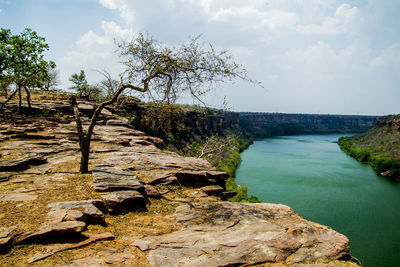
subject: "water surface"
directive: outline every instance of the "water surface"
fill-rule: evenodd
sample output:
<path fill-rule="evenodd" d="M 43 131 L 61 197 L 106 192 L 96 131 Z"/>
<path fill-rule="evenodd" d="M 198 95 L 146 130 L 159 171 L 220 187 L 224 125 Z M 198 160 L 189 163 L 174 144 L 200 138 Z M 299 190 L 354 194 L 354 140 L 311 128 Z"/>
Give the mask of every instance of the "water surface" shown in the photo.
<path fill-rule="evenodd" d="M 248 186 L 249 194 L 254 195 L 264 202 L 279 203 L 288 205 L 305 218 L 331 227 L 337 231 L 346 235 L 350 240 L 351 254 L 361 260 L 364 266 L 400 266 L 400 184 L 377 175 L 369 165 L 360 163 L 342 152 L 336 142 L 341 135 L 335 134 L 327 135 L 306 135 L 275 137 L 257 141 L 241 154 L 242 162 L 236 173 L 236 183 Z"/>

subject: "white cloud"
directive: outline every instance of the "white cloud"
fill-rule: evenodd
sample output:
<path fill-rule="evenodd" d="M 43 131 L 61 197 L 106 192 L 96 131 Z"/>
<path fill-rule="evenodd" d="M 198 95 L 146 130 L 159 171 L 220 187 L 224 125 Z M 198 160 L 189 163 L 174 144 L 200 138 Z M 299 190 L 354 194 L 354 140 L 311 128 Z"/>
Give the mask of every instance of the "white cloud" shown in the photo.
<path fill-rule="evenodd" d="M 130 8 L 129 1 L 119 0 L 99 0 L 101 5 L 109 9 L 118 10 L 120 13 L 120 15 L 127 25 L 131 26 L 133 25 L 135 20 L 135 16 L 132 8 Z"/>
<path fill-rule="evenodd" d="M 369 66 L 372 69 L 379 69 L 387 67 L 398 71 L 400 68 L 400 43 L 394 43 L 388 47 L 382 50 L 382 51 L 379 56 L 378 56 L 374 58 L 370 61 Z"/>
<path fill-rule="evenodd" d="M 113 38 L 128 38 L 135 32 L 131 29 L 146 31 L 167 44 L 176 44 L 202 33 L 205 41 L 210 42 L 216 47 L 229 50 L 237 60 L 247 68 L 251 77 L 263 82 L 268 94 L 261 90 L 246 94 L 248 101 L 243 101 L 243 92 L 248 90 L 247 85 L 240 82 L 236 86 L 227 85 L 222 86 L 226 91 L 231 105 L 240 110 L 253 110 L 299 112 L 354 113 L 352 99 L 362 99 L 363 107 L 355 111 L 362 113 L 374 113 L 367 110 L 377 98 L 372 93 L 369 97 L 364 95 L 366 88 L 381 86 L 386 80 L 384 89 L 387 95 L 400 95 L 394 92 L 394 81 L 399 81 L 394 72 L 400 69 L 400 42 L 399 38 L 387 42 L 383 38 L 379 52 L 374 46 L 377 42 L 376 38 L 370 35 L 369 19 L 372 15 L 376 18 L 385 17 L 390 6 L 381 10 L 373 9 L 377 4 L 366 3 L 360 6 L 356 5 L 357 1 L 333 0 L 159 0 L 148 1 L 116 0 L 99 0 L 100 5 L 115 12 L 124 22 L 121 26 L 114 22 L 102 22 L 102 32 L 89 31 L 78 39 L 68 54 L 62 59 L 61 71 L 68 70 L 68 76 L 82 68 L 86 70 L 107 68 L 115 73 L 121 68 L 114 50 Z M 381 20 L 375 19 L 373 23 L 379 29 L 378 33 L 387 36 L 387 27 L 392 30 L 398 28 L 390 24 L 380 25 Z"/>
<path fill-rule="evenodd" d="M 261 11 L 254 7 L 250 6 L 246 6 L 242 7 L 226 8 L 228 9 L 221 8 L 216 12 L 212 16 L 209 20 L 209 22 L 222 22 L 233 23 L 239 25 L 243 28 L 254 28 L 254 29 L 266 27 L 272 31 L 290 27 L 296 24 L 299 20 L 295 13 L 284 12 L 279 10 Z"/>
<path fill-rule="evenodd" d="M 61 75 L 62 80 L 67 80 L 69 76 L 73 73 L 79 72 L 80 69 L 84 69 L 87 75 L 89 82 L 97 82 L 100 78 L 98 74 L 95 70 L 107 69 L 112 74 L 116 76 L 122 71 L 122 66 L 118 63 L 119 59 L 115 52 L 116 48 L 113 40 L 125 40 L 131 38 L 134 33 L 132 30 L 124 29 L 119 26 L 114 22 L 102 21 L 101 27 L 103 32 L 100 36 L 92 31 L 90 31 L 85 34 L 78 40 L 76 42 L 71 50 L 60 60 L 59 65 L 62 71 Z"/>
<path fill-rule="evenodd" d="M 356 7 L 352 7 L 347 4 L 341 4 L 336 10 L 333 17 L 327 17 L 323 20 L 321 24 L 298 25 L 297 31 L 302 34 L 315 34 L 330 35 L 334 35 L 346 33 L 348 29 L 347 27 L 352 20 L 357 14 L 358 8 Z"/>

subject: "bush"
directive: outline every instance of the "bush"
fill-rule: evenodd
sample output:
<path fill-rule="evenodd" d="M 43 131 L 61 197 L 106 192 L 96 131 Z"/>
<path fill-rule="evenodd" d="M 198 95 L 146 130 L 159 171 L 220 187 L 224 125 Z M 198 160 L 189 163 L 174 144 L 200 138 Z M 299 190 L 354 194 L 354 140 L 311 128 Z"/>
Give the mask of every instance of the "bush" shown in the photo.
<path fill-rule="evenodd" d="M 378 172 L 380 173 L 383 172 L 390 170 L 392 166 L 392 162 L 391 159 L 376 155 L 377 156 L 373 156 L 370 161 L 371 166 Z"/>
<path fill-rule="evenodd" d="M 369 163 L 373 168 L 376 172 L 380 173 L 390 171 L 390 177 L 396 178 L 400 176 L 400 162 L 393 162 L 392 158 L 385 157 L 381 155 L 373 155 L 368 149 L 364 148 L 356 148 L 348 137 L 343 137 L 339 139 L 339 145 L 342 150 L 359 161 Z"/>
<path fill-rule="evenodd" d="M 399 178 L 400 176 L 400 162 L 393 162 L 391 167 L 390 170 L 390 176 L 395 178 Z"/>

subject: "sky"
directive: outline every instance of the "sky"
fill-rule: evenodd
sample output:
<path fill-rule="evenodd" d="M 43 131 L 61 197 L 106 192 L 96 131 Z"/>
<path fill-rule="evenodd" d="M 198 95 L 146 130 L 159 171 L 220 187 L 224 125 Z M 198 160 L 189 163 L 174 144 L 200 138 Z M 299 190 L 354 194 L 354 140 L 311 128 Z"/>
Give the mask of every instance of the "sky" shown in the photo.
<path fill-rule="evenodd" d="M 105 69 L 116 77 L 123 71 L 123 65 L 119 61 L 114 40 L 131 40 L 139 32 L 148 33 L 168 45 L 176 45 L 200 35 L 202 40 L 221 50 L 227 49 L 235 60 L 246 68 L 250 78 L 261 81 L 263 88 L 240 80 L 233 83 L 223 83 L 210 93 L 204 100 L 214 107 L 222 107 L 224 96 L 226 96 L 228 107 L 235 111 L 334 114 L 375 115 L 400 114 L 400 0 L 394 0 L 173 0 L 0 0 L 0 25 L 16 34 L 29 27 L 45 38 L 51 49 L 46 54 L 47 59 L 54 60 L 60 73 L 60 89 L 67 89 L 72 85 L 68 80 L 72 73 L 78 73 L 81 69 L 85 70 L 89 83 L 99 82 L 102 77 L 95 71 Z"/>

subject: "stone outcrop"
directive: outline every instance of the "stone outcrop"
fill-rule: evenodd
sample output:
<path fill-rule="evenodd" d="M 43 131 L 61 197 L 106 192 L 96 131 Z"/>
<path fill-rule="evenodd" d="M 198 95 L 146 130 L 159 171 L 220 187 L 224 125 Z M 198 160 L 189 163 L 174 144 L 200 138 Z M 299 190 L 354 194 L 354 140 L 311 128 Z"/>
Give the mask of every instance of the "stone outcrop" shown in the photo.
<path fill-rule="evenodd" d="M 183 229 L 163 235 L 139 238 L 134 244 L 142 250 L 148 252 L 147 257 L 152 266 L 233 266 L 280 262 L 287 264 L 297 264 L 315 262 L 320 262 L 320 266 L 327 266 L 331 262 L 339 260 L 347 260 L 351 259 L 349 252 L 349 239 L 327 227 L 306 220 L 298 215 L 289 207 L 277 204 L 251 204 L 224 202 L 186 205 L 179 206 L 174 216 L 178 224 L 182 225 Z M 329 266 L 346 266 L 344 262 Z"/>
<path fill-rule="evenodd" d="M 0 258 L 0 265 L 11 266 L 36 262 L 45 266 L 103 266 L 110 264 L 121 266 L 234 266 L 260 263 L 301 264 L 316 264 L 324 266 L 358 265 L 350 261 L 348 242 L 347 238 L 327 227 L 307 221 L 284 205 L 266 204 L 251 204 L 220 202 L 236 194 L 225 190 L 226 173 L 217 171 L 204 159 L 184 157 L 172 152 L 161 150 L 164 145 L 162 140 L 132 128 L 128 120 L 103 112 L 94 130 L 90 156 L 90 174 L 79 174 L 79 148 L 75 125 L 69 106 L 60 101 L 33 102 L 34 116 L 23 116 L 6 111 L 0 119 L 0 250 L 4 250 L 5 256 Z M 89 124 L 87 116 L 93 112 L 94 104 L 81 102 L 84 128 Z M 214 117 L 215 124 L 204 124 L 204 129 L 218 129 L 221 118 Z M 11 254 L 10 247 L 25 241 L 29 246 L 15 246 Z M 60 257 L 53 257 L 56 252 Z"/>

